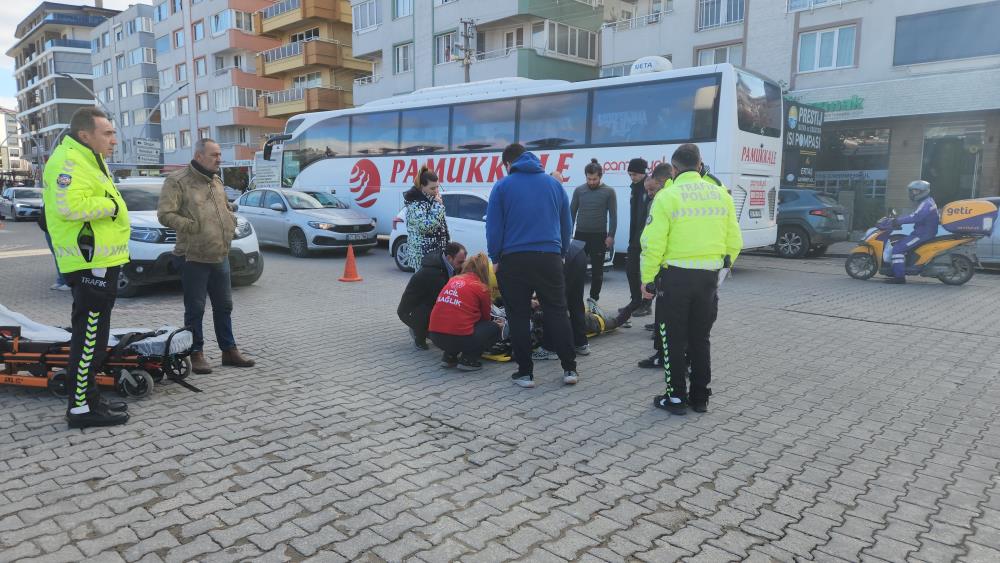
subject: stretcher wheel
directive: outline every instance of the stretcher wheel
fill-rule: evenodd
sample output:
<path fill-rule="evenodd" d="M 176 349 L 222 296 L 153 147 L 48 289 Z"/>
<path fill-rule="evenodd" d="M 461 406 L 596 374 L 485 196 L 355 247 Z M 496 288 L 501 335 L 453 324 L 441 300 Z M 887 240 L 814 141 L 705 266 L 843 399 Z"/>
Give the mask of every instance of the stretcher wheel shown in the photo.
<path fill-rule="evenodd" d="M 66 383 L 66 369 L 58 369 L 53 372 L 52 376 L 48 381 L 47 387 L 51 394 L 57 398 L 66 399 L 68 394 Z"/>
<path fill-rule="evenodd" d="M 177 380 L 183 380 L 191 373 L 192 365 L 189 357 L 178 357 L 174 356 L 167 360 L 163 366 L 163 371 L 168 379 Z"/>
<path fill-rule="evenodd" d="M 139 398 L 147 396 L 151 393 L 154 387 L 154 382 L 151 374 L 144 370 L 137 369 L 133 370 L 122 370 L 117 382 L 117 390 L 122 396 Z"/>

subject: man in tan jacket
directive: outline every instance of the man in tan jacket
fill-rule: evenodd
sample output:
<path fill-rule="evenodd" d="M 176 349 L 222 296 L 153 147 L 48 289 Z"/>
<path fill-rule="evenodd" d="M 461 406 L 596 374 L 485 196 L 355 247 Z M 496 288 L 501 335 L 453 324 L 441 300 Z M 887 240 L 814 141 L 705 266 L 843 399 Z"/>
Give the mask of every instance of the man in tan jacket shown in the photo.
<path fill-rule="evenodd" d="M 218 344 L 222 352 L 222 366 L 252 367 L 254 362 L 243 357 L 237 348 L 233 332 L 231 315 L 233 307 L 228 256 L 236 225 L 236 219 L 227 201 L 222 182 L 218 174 L 222 159 L 220 145 L 211 139 L 201 139 L 196 143 L 194 158 L 187 167 L 170 174 L 165 180 L 158 206 L 158 219 L 164 225 L 177 231 L 177 240 L 174 253 L 184 259 L 181 271 L 185 307 L 184 322 L 193 332 L 192 362 L 194 372 L 200 374 L 211 373 L 211 368 L 205 358 L 202 321 L 207 297 L 211 298 L 214 328 Z"/>

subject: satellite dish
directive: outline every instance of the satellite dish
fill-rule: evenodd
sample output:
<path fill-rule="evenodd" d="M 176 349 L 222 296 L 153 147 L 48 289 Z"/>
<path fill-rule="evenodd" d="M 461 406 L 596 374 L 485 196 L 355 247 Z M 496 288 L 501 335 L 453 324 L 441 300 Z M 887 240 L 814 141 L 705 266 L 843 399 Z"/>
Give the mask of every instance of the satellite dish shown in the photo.
<path fill-rule="evenodd" d="M 630 72 L 633 75 L 672 70 L 673 67 L 671 61 L 661 56 L 647 56 L 639 59 L 634 62 L 631 67 Z"/>

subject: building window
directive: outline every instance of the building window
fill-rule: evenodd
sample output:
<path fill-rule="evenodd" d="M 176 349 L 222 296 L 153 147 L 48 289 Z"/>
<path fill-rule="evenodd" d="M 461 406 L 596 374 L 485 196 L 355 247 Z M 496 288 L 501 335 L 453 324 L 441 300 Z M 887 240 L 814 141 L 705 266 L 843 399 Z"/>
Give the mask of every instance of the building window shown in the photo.
<path fill-rule="evenodd" d="M 377 6 L 375 0 L 368 0 L 353 6 L 353 21 L 353 31 L 357 32 L 367 30 L 373 28 L 379 24 Z"/>
<path fill-rule="evenodd" d="M 174 48 L 180 48 L 184 47 L 185 43 L 184 32 L 183 30 L 175 30 L 173 33 L 173 42 Z"/>
<path fill-rule="evenodd" d="M 198 131 L 198 138 L 199 140 L 203 139 L 207 139 L 210 138 L 210 128 L 206 127 L 204 128 L 199 128 Z"/>
<path fill-rule="evenodd" d="M 599 77 L 604 78 L 626 76 L 630 75 L 630 70 L 633 63 L 629 62 L 627 63 L 622 63 L 602 66 Z"/>
<path fill-rule="evenodd" d="M 743 22 L 745 10 L 745 0 L 698 0 L 698 10 L 697 29 L 700 31 Z"/>
<path fill-rule="evenodd" d="M 130 51 L 129 54 L 129 66 L 145 63 L 155 63 L 156 61 L 154 48 L 138 48 Z"/>
<path fill-rule="evenodd" d="M 187 148 L 191 147 L 192 141 L 191 134 L 190 130 L 180 130 L 180 144 L 181 148 Z"/>
<path fill-rule="evenodd" d="M 189 101 L 189 97 L 180 97 L 177 101 L 177 106 L 178 108 L 177 115 L 181 116 L 190 114 Z"/>
<path fill-rule="evenodd" d="M 106 47 L 105 48 L 110 46 L 110 32 L 103 32 L 101 36 L 101 43 L 102 47 Z"/>
<path fill-rule="evenodd" d="M 171 13 L 176 13 L 182 11 L 183 5 L 183 0 L 171 0 Z"/>
<path fill-rule="evenodd" d="M 212 34 L 215 35 L 221 34 L 230 29 L 237 29 L 249 33 L 254 32 L 252 14 L 236 10 L 226 10 L 212 15 L 211 24 Z"/>
<path fill-rule="evenodd" d="M 154 7 L 153 20 L 155 22 L 160 22 L 165 20 L 169 15 L 168 9 L 168 4 L 164 2 Z"/>
<path fill-rule="evenodd" d="M 257 100 L 260 94 L 258 90 L 244 88 L 235 86 L 214 90 L 215 98 L 215 111 L 225 111 L 235 107 L 239 107 L 253 109 L 257 109 Z"/>
<path fill-rule="evenodd" d="M 413 43 L 409 43 L 396 46 L 394 50 L 394 72 L 398 74 L 411 71 L 413 70 Z"/>
<path fill-rule="evenodd" d="M 164 119 L 174 119 L 177 115 L 177 107 L 176 100 L 169 100 L 161 105 L 162 117 Z"/>
<path fill-rule="evenodd" d="M 151 18 L 147 17 L 138 17 L 133 20 L 132 25 L 134 32 L 152 32 L 152 22 Z"/>
<path fill-rule="evenodd" d="M 885 199 L 889 167 L 891 129 L 885 128 L 857 129 L 834 129 L 828 130 L 824 127 L 820 149 L 816 159 L 815 170 L 816 190 L 835 196 L 842 190 L 853 190 L 856 195 L 856 209 L 862 212 L 867 205 L 859 205 L 857 201 L 862 196 L 866 199 Z M 873 212 L 877 218 L 884 211 L 884 207 L 880 205 Z"/>
<path fill-rule="evenodd" d="M 126 111 L 127 112 L 122 112 L 121 117 L 121 125 L 126 127 L 131 125 L 131 116 L 130 112 Z"/>
<path fill-rule="evenodd" d="M 849 67 L 854 66 L 856 37 L 856 27 L 854 25 L 799 34 L 798 72 L 809 72 Z"/>
<path fill-rule="evenodd" d="M 116 43 L 121 42 L 124 36 L 123 31 L 123 27 L 120 23 L 119 25 L 114 26 L 113 31 L 115 38 Z"/>
<path fill-rule="evenodd" d="M 299 89 L 322 87 L 322 76 L 320 72 L 314 72 L 304 75 L 297 76 L 293 78 L 293 89 Z"/>
<path fill-rule="evenodd" d="M 444 64 L 452 61 L 453 49 L 455 45 L 456 36 L 455 32 L 439 35 L 435 37 L 435 64 Z"/>
<path fill-rule="evenodd" d="M 168 53 L 170 50 L 170 41 L 169 36 L 166 35 L 156 38 L 155 43 L 155 48 L 157 53 L 162 54 Z"/>
<path fill-rule="evenodd" d="M 119 99 L 125 98 L 129 95 L 128 92 L 128 83 L 126 82 L 121 82 L 123 83 L 119 83 Z"/>
<path fill-rule="evenodd" d="M 142 94 L 155 94 L 159 92 L 158 83 L 156 79 L 140 78 L 132 81 L 131 88 L 133 95 Z"/>
<path fill-rule="evenodd" d="M 92 75 L 94 78 L 98 78 L 103 76 L 103 69 L 102 65 L 98 64 L 99 65 L 93 65 L 92 68 Z"/>
<path fill-rule="evenodd" d="M 107 87 L 104 91 L 105 97 L 105 101 L 109 102 L 114 101 L 115 97 L 115 91 L 113 87 Z"/>
<path fill-rule="evenodd" d="M 100 43 L 100 39 L 98 38 L 96 39 L 91 40 L 91 45 L 92 53 L 96 53 L 100 52 L 101 48 Z"/>
<path fill-rule="evenodd" d="M 186 63 L 182 63 L 175 66 L 176 72 L 176 82 L 182 82 L 187 80 L 187 70 Z"/>
<path fill-rule="evenodd" d="M 735 65 L 742 65 L 743 55 L 743 44 L 732 45 L 703 49 L 698 50 L 698 66 L 702 66 L 725 63 L 729 63 Z"/>
<path fill-rule="evenodd" d="M 292 34 L 289 38 L 289 43 L 301 42 L 306 41 L 310 41 L 319 38 L 319 27 Z"/>
<path fill-rule="evenodd" d="M 893 65 L 898 66 L 994 55 L 1000 54 L 1000 43 L 997 39 L 995 30 L 1000 23 L 1000 2 L 985 2 L 953 8 L 897 17 L 895 24 L 895 40 L 893 58 Z"/>
<path fill-rule="evenodd" d="M 204 21 L 202 20 L 192 24 L 192 41 L 198 41 L 204 38 Z"/>
<path fill-rule="evenodd" d="M 121 55 L 116 55 L 115 62 L 116 60 L 116 67 L 120 70 L 126 69 L 126 58 L 124 54 L 119 54 Z"/>
<path fill-rule="evenodd" d="M 225 67 L 225 60 L 224 56 L 217 55 L 215 58 L 215 71 L 222 71 Z"/>
<path fill-rule="evenodd" d="M 596 34 L 592 32 L 563 24 L 549 21 L 548 26 L 548 51 L 589 60 L 597 60 L 597 51 Z"/>
<path fill-rule="evenodd" d="M 176 134 L 172 133 L 166 133 L 162 135 L 163 145 L 163 151 L 169 153 L 175 152 L 177 147 L 176 146 Z"/>
<path fill-rule="evenodd" d="M 394 10 L 394 18 L 400 18 L 410 16 L 413 14 L 413 0 L 393 0 Z"/>
<path fill-rule="evenodd" d="M 197 107 L 197 111 L 202 112 L 209 110 L 209 97 L 207 92 L 197 93 L 196 101 Z"/>
<path fill-rule="evenodd" d="M 511 53 L 514 49 L 524 47 L 524 28 L 518 28 L 515 30 L 511 30 L 504 33 L 504 45 L 506 53 L 507 54 Z"/>
<path fill-rule="evenodd" d="M 148 109 L 139 109 L 134 111 L 134 121 L 136 125 L 141 125 L 146 123 L 147 119 L 147 115 Z"/>
<path fill-rule="evenodd" d="M 111 59 L 107 59 L 103 61 L 103 67 L 104 75 L 111 75 L 112 73 L 112 63 Z"/>
<path fill-rule="evenodd" d="M 166 88 L 173 84 L 174 80 L 174 69 L 168 69 L 159 70 L 159 83 L 161 88 Z"/>
<path fill-rule="evenodd" d="M 207 65 L 206 61 L 204 57 L 195 59 L 194 63 L 195 69 L 195 77 L 204 77 L 207 73 Z"/>

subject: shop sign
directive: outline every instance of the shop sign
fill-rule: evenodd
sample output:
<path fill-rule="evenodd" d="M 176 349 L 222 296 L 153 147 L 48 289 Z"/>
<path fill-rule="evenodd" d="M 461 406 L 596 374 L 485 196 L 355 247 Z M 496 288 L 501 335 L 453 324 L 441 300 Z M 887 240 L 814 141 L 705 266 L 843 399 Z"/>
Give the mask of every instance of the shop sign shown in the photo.
<path fill-rule="evenodd" d="M 785 107 L 784 137 L 782 187 L 815 188 L 815 164 L 822 140 L 822 128 L 825 118 L 825 111 L 817 106 L 804 104 L 796 101 L 786 100 Z"/>

